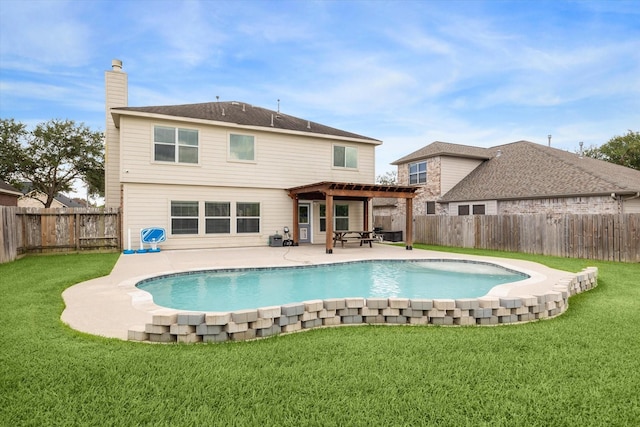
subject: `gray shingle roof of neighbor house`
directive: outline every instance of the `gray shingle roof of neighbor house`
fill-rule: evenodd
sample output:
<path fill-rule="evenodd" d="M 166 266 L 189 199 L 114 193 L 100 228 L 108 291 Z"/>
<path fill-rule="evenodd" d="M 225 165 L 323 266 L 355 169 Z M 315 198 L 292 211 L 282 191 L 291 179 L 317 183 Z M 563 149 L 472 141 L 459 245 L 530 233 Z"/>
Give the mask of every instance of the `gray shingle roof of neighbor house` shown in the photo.
<path fill-rule="evenodd" d="M 391 164 L 396 165 L 443 155 L 453 157 L 460 157 L 487 160 L 491 158 L 491 154 L 487 148 L 469 146 L 465 145 L 436 141 L 428 145 L 393 162 Z"/>
<path fill-rule="evenodd" d="M 21 196 L 22 192 L 18 189 L 12 186 L 1 180 L 0 181 L 0 192 L 2 193 L 9 194 L 17 196 Z"/>
<path fill-rule="evenodd" d="M 485 149 L 492 157 L 481 164 L 442 197 L 439 201 L 448 202 L 471 200 L 498 200 L 597 195 L 608 195 L 612 193 L 623 195 L 640 193 L 640 171 L 603 161 L 581 156 L 577 154 L 526 141 L 520 141 Z"/>
<path fill-rule="evenodd" d="M 273 129 L 278 129 L 306 133 L 364 140 L 376 144 L 381 144 L 380 140 L 334 128 L 279 112 L 236 101 L 218 102 L 160 106 L 132 107 L 119 107 L 111 109 L 113 115 L 117 115 L 128 112 L 134 112 L 195 119 L 227 123 L 245 126 L 252 126 Z M 118 125 L 118 117 L 113 118 Z"/>

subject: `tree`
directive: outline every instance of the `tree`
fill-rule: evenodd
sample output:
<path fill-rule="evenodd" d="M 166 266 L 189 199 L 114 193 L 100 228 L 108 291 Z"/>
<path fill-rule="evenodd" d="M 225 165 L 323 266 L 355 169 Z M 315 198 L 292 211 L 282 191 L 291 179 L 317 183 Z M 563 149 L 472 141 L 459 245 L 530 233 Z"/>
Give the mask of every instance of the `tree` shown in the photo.
<path fill-rule="evenodd" d="M 53 120 L 37 124 L 33 131 L 28 131 L 24 125 L 11 119 L 0 119 L 0 179 L 18 187 L 23 182 L 30 182 L 33 190 L 39 191 L 47 196 L 44 206 L 49 208 L 57 193 L 70 191 L 75 180 L 80 179 L 88 183 L 91 194 L 104 193 L 104 178 L 97 178 L 104 175 L 104 145 L 102 133 L 92 131 L 82 123 L 78 125 L 72 120 Z"/>
<path fill-rule="evenodd" d="M 626 135 L 613 137 L 606 143 L 599 147 L 590 147 L 584 151 L 584 156 L 603 160 L 638 170 L 640 170 L 640 132 L 636 132 L 629 130 Z"/>
<path fill-rule="evenodd" d="M 397 183 L 397 171 L 388 171 L 383 174 L 377 176 L 376 181 L 377 184 L 388 185 L 396 185 Z"/>

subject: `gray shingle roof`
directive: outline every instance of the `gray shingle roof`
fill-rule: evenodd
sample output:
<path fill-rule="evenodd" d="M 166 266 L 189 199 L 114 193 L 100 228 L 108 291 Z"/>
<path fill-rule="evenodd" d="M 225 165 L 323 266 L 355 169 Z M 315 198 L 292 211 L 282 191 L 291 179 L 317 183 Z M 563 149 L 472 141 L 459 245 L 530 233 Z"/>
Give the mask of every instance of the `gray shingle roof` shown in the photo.
<path fill-rule="evenodd" d="M 585 157 L 581 157 L 577 154 L 526 141 L 516 142 L 486 149 L 491 155 L 491 159 L 484 162 L 474 170 L 442 197 L 440 201 L 445 202 L 476 200 L 525 199 L 529 198 L 604 195 L 614 193 L 631 194 L 640 191 L 640 171 L 603 161 Z"/>
<path fill-rule="evenodd" d="M 436 141 L 391 163 L 391 164 L 396 165 L 443 155 L 454 157 L 459 157 L 481 159 L 487 159 L 491 158 L 491 155 L 487 148 L 469 146 L 465 145 Z"/>
<path fill-rule="evenodd" d="M 366 140 L 376 143 L 381 141 L 372 138 L 323 125 L 318 123 L 288 115 L 280 112 L 267 109 L 236 101 L 222 102 L 159 106 L 135 107 L 120 107 L 111 109 L 113 113 L 118 114 L 129 111 L 205 120 L 248 126 L 254 126 L 272 129 L 278 129 L 333 136 Z"/>
<path fill-rule="evenodd" d="M 16 195 L 20 195 L 22 194 L 20 190 L 1 180 L 0 181 L 0 192 L 8 194 Z"/>

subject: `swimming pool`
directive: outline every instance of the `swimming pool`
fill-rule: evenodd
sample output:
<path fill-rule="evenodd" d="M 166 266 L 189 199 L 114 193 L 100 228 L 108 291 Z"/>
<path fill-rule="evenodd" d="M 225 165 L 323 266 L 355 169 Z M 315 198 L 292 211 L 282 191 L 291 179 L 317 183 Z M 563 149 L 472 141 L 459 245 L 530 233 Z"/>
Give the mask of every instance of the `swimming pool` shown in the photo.
<path fill-rule="evenodd" d="M 170 308 L 195 311 L 230 311 L 280 305 L 311 300 L 349 297 L 431 299 L 440 298 L 451 299 L 479 297 L 485 295 L 494 287 L 501 284 L 515 282 L 526 279 L 529 275 L 489 263 L 451 260 L 369 260 L 364 261 L 297 267 L 216 270 L 181 273 L 153 278 L 139 282 L 136 287 L 151 294 L 155 304 Z"/>

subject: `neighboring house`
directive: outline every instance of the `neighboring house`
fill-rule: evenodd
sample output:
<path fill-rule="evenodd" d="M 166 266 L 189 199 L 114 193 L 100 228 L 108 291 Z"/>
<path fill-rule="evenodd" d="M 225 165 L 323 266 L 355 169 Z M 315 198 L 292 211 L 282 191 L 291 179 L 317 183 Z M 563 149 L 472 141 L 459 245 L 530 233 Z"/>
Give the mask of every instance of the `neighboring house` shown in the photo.
<path fill-rule="evenodd" d="M 487 148 L 482 148 L 442 142 L 434 142 L 392 163 L 398 167 L 398 180 L 400 185 L 411 185 L 419 188 L 413 206 L 413 215 L 536 214 L 540 213 L 555 214 L 573 213 L 580 214 L 640 213 L 640 171 L 527 141 L 518 142 Z M 404 206 L 400 203 L 396 214 L 403 215 Z"/>
<path fill-rule="evenodd" d="M 363 194 L 364 188 L 334 183 L 365 183 L 367 195 L 375 194 L 375 149 L 381 141 L 241 102 L 217 102 L 166 106 L 128 107 L 127 76 L 120 61 L 114 59 L 111 70 L 105 72 L 106 90 L 106 163 L 105 207 L 122 207 L 123 234 L 131 233 L 134 247 L 140 229 L 152 226 L 166 228 L 167 240 L 162 246 L 170 249 L 220 247 L 256 246 L 269 244 L 270 235 L 282 234 L 285 226 L 291 230 L 296 243 L 326 243 L 328 253 L 333 229 L 361 230 L 367 227 L 371 213 L 369 197 L 354 197 Z M 327 203 L 335 207 L 327 213 Z"/>
<path fill-rule="evenodd" d="M 46 194 L 37 190 L 33 190 L 30 182 L 21 183 L 21 190 L 22 188 L 21 196 L 18 200 L 18 207 L 24 207 L 43 208 L 47 198 Z M 61 194 L 57 194 L 49 207 L 53 209 L 70 208 L 79 208 L 86 207 L 86 204 L 82 204 L 68 197 Z"/>
<path fill-rule="evenodd" d="M 8 184 L 3 181 L 0 181 L 0 206 L 18 206 L 18 200 L 23 194 L 22 192 L 12 186 Z"/>

